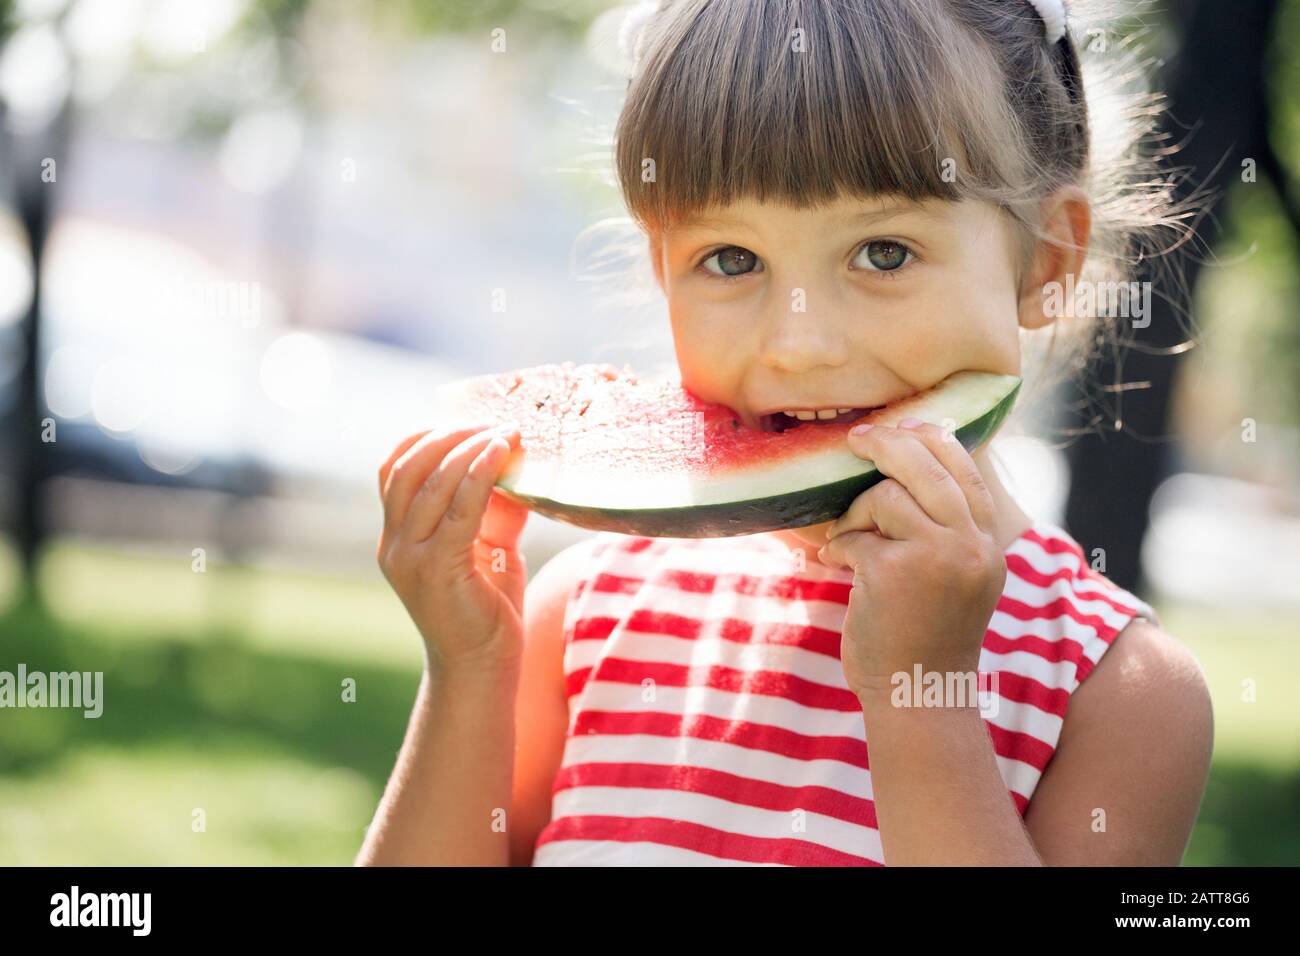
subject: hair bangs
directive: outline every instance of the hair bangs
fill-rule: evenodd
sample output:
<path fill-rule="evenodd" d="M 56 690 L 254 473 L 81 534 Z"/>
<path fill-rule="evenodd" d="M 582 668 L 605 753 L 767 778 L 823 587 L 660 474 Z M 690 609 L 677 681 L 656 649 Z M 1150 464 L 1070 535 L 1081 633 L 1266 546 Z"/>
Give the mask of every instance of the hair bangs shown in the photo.
<path fill-rule="evenodd" d="M 944 21 L 932 0 L 902 4 L 792 0 L 749 0 L 739 3 L 686 0 L 685 7 L 651 43 L 632 83 L 615 135 L 615 164 L 630 214 L 647 229 L 660 230 L 713 206 L 745 198 L 803 206 L 818 206 L 845 195 L 867 198 L 889 193 L 913 201 L 983 196 L 1015 179 L 1015 152 L 997 140 L 1008 118 L 992 116 L 997 101 L 963 94 L 980 70 L 996 85 L 999 71 L 983 46 L 958 30 L 935 30 Z"/>

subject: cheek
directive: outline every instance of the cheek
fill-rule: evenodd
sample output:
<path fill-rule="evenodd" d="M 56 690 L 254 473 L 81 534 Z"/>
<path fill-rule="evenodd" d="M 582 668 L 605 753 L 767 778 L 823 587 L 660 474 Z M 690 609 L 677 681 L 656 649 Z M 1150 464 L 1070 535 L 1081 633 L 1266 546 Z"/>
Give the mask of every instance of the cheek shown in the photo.
<path fill-rule="evenodd" d="M 1020 358 L 1018 314 L 1010 276 L 1002 277 L 963 262 L 944 267 L 942 274 L 931 276 L 922 294 L 908 301 L 890 321 L 879 326 L 878 354 L 895 356 L 901 377 L 913 382 L 931 381 L 957 370 L 972 368 L 1005 374 L 1018 374 Z"/>
<path fill-rule="evenodd" d="M 671 328 L 678 366 L 683 379 L 700 397 L 724 402 L 731 398 L 732 381 L 747 361 L 743 330 L 732 324 L 730 314 L 725 308 L 678 300 L 669 302 Z"/>
<path fill-rule="evenodd" d="M 966 339 L 975 338 L 970 344 L 972 356 L 978 356 L 979 368 L 1009 374 L 1018 374 L 1020 370 L 1020 326 L 1012 273 L 1008 270 L 1003 274 L 1000 264 L 996 275 L 987 276 L 983 281 L 971 283 L 969 319 L 965 333 Z"/>

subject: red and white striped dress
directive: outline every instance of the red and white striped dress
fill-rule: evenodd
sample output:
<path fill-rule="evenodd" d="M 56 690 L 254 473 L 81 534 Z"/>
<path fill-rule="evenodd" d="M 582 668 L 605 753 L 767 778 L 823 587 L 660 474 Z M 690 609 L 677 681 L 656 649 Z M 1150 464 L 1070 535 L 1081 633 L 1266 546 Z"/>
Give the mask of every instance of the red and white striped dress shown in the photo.
<path fill-rule="evenodd" d="M 861 705 L 845 681 L 838 650 L 853 574 L 813 562 L 798 570 L 785 544 L 767 534 L 718 539 L 665 539 L 603 532 L 584 544 L 590 558 L 570 596 L 563 621 L 569 722 L 562 762 L 554 783 L 551 821 L 538 836 L 533 865 L 883 865 Z M 979 666 L 991 686 L 984 714 L 1003 779 L 1022 817 L 1058 742 L 1070 695 L 1134 616 L 1159 622 L 1150 606 L 1093 572 L 1076 542 L 1057 526 L 1037 522 L 1006 549 L 1008 578 L 983 642 Z"/>

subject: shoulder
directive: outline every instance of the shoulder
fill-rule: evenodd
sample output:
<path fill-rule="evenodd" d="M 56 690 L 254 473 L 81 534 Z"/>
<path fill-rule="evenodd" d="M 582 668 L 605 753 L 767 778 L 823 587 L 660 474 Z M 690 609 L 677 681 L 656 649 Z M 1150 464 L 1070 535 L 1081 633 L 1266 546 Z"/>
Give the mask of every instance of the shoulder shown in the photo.
<path fill-rule="evenodd" d="M 1094 681 L 1094 672 L 1108 659 L 1107 671 L 1115 670 L 1121 661 L 1139 653 L 1151 665 L 1153 655 L 1185 675 L 1196 664 L 1188 651 L 1160 629 L 1159 615 L 1150 604 L 1115 583 L 1091 565 L 1077 541 L 1058 525 L 1036 522 L 1007 549 L 1008 573 L 1004 593 L 1012 612 L 1026 618 L 1039 618 L 1053 622 L 1049 637 L 1063 643 L 1062 660 L 1068 660 L 1073 669 L 1062 684 L 1072 697 Z M 1123 669 L 1130 674 L 1132 663 Z"/>
<path fill-rule="evenodd" d="M 1178 865 L 1185 851 L 1205 789 L 1212 755 L 1213 717 L 1209 690 L 1198 662 L 1184 646 L 1150 621 L 1135 619 L 1123 628 L 1094 670 L 1071 697 L 1059 744 L 1034 794 L 1026 821 L 1043 861 L 1052 865 Z"/>
<path fill-rule="evenodd" d="M 619 554 L 644 550 L 654 539 L 625 535 L 613 532 L 597 532 L 561 549 L 548 559 L 530 578 L 527 586 L 525 612 L 531 620 L 541 615 L 549 621 L 563 622 L 571 601 L 578 598 L 582 592 L 581 586 L 609 568 L 617 566 Z"/>
<path fill-rule="evenodd" d="M 533 577 L 533 580 L 546 580 L 578 573 L 611 543 L 609 535 L 602 532 L 597 532 L 561 548 L 545 561 Z"/>
<path fill-rule="evenodd" d="M 1100 661 L 1072 696 L 1062 737 L 1094 726 L 1133 729 L 1139 725 L 1155 733 L 1163 729 L 1175 733 L 1186 743 L 1208 748 L 1212 735 L 1212 702 L 1204 674 L 1194 655 L 1181 643 L 1152 622 L 1136 617 L 1119 632 Z"/>
<path fill-rule="evenodd" d="M 1125 626 L 1090 675 L 1071 696 L 1058 748 L 1083 749 L 1128 767 L 1137 776 L 1165 777 L 1166 783 L 1183 782 L 1203 786 L 1214 744 L 1214 711 L 1204 671 L 1188 649 L 1155 624 L 1139 618 Z"/>
<path fill-rule="evenodd" d="M 561 612 L 580 581 L 591 572 L 597 557 L 609 543 L 604 534 L 596 534 L 566 546 L 553 555 L 530 577 L 527 587 L 527 601 L 529 610 L 547 608 L 552 614 L 557 610 Z"/>

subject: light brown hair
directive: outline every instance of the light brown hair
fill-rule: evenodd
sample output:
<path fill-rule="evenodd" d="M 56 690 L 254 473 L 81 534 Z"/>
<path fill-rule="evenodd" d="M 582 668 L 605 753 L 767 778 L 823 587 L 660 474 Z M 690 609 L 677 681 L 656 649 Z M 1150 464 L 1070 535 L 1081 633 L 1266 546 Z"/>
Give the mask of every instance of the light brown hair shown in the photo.
<path fill-rule="evenodd" d="M 1049 45 L 1042 21 L 1028 0 L 664 0 L 636 37 L 634 67 L 614 133 L 613 166 L 631 219 L 649 236 L 707 208 L 743 197 L 813 207 L 844 195 L 866 197 L 890 192 L 910 199 L 983 200 L 1000 206 L 1019 232 L 1023 270 L 1038 235 L 1039 202 L 1059 185 L 1074 184 L 1086 191 L 1092 207 L 1092 236 L 1080 284 L 1130 280 L 1140 262 L 1153 261 L 1191 235 L 1192 203 L 1174 203 L 1174 172 L 1160 166 L 1165 144 L 1154 128 L 1161 98 L 1142 87 L 1143 67 L 1136 44 L 1111 35 L 1111 46 L 1088 59 L 1070 34 Z M 1024 349 L 1039 356 L 1036 386 L 1045 387 L 1063 370 L 1081 371 L 1094 348 L 1119 342 L 1118 323 L 1087 313 L 1073 321 L 1058 319 L 1045 334 L 1024 333 Z M 1075 1 L 1068 4 L 1072 22 L 1107 27 L 1106 5 Z"/>

